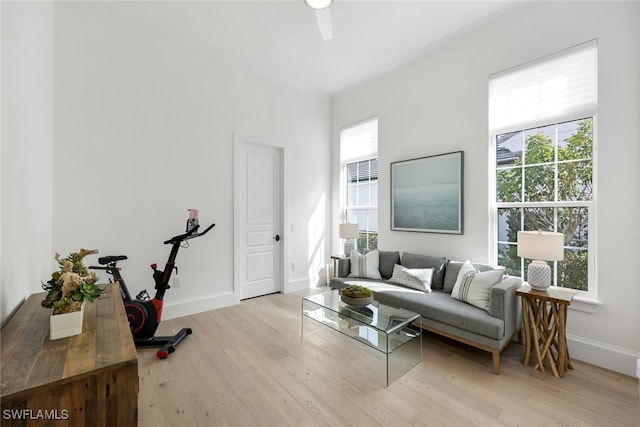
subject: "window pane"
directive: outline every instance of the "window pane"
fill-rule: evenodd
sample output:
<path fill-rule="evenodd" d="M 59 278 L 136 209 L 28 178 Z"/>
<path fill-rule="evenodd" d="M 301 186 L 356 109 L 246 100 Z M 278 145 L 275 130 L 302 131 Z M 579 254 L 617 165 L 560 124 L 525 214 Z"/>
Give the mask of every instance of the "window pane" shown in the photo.
<path fill-rule="evenodd" d="M 372 250 L 377 249 L 378 245 L 378 235 L 375 233 L 367 233 L 361 232 L 359 235 L 357 245 L 357 250 L 362 253 L 365 253 Z"/>
<path fill-rule="evenodd" d="M 522 131 L 517 131 L 496 136 L 496 163 L 497 167 L 506 166 L 518 165 L 522 164 L 523 140 L 523 135 Z"/>
<path fill-rule="evenodd" d="M 586 249 L 588 246 L 588 207 L 573 207 L 571 208 L 558 208 L 558 232 L 565 234 L 565 246 L 569 246 L 573 247 Z"/>
<path fill-rule="evenodd" d="M 356 184 L 348 184 L 347 187 L 347 206 L 357 206 L 357 194 L 356 190 L 357 190 Z"/>
<path fill-rule="evenodd" d="M 368 212 L 368 231 L 371 232 L 377 232 L 378 230 L 378 213 L 377 209 L 369 209 Z"/>
<path fill-rule="evenodd" d="M 558 262 L 558 286 L 574 289 L 588 291 L 588 251 L 581 249 L 565 249 L 564 254 L 564 260 Z"/>
<path fill-rule="evenodd" d="M 370 186 L 368 182 L 365 182 L 358 184 L 358 202 L 357 206 L 368 206 L 370 203 Z"/>
<path fill-rule="evenodd" d="M 530 165 L 544 163 L 553 162 L 555 158 L 555 131 L 556 125 L 532 129 L 529 129 L 524 132 L 525 142 L 525 156 L 524 160 L 525 164 Z"/>
<path fill-rule="evenodd" d="M 357 181 L 358 172 L 358 167 L 357 163 L 349 163 L 351 164 L 347 164 L 347 183 L 352 183 Z"/>
<path fill-rule="evenodd" d="M 543 166 L 533 166 L 525 168 L 525 200 L 534 202 L 545 201 L 554 201 L 554 167 L 549 165 Z"/>
<path fill-rule="evenodd" d="M 532 208 L 523 208 L 524 220 L 524 231 L 555 231 L 554 222 L 554 208 Z"/>
<path fill-rule="evenodd" d="M 558 201 L 588 201 L 592 199 L 593 192 L 592 183 L 592 175 L 593 169 L 591 160 L 579 161 L 558 164 Z"/>
<path fill-rule="evenodd" d="M 498 244 L 498 264 L 505 267 L 505 273 L 509 275 L 520 277 L 521 275 L 521 258 L 517 256 L 517 246 L 510 244 Z"/>
<path fill-rule="evenodd" d="M 347 211 L 346 209 L 346 223 L 353 224 L 353 223 L 357 223 L 357 210 L 352 209 L 348 209 Z"/>
<path fill-rule="evenodd" d="M 521 210 L 517 208 L 509 208 L 507 209 L 498 209 L 498 241 L 503 242 L 517 242 L 517 232 L 521 230 Z"/>
<path fill-rule="evenodd" d="M 521 201 L 522 189 L 522 168 L 516 167 L 497 171 L 497 177 L 496 175 L 497 182 L 496 189 L 498 202 L 517 202 Z"/>
<path fill-rule="evenodd" d="M 376 233 L 369 233 L 368 238 L 369 236 L 369 244 L 368 248 L 369 250 L 373 250 L 378 248 L 378 234 Z"/>
<path fill-rule="evenodd" d="M 357 218 L 358 228 L 361 232 L 364 231 L 368 231 L 367 214 L 366 210 L 365 210 L 357 209 L 359 210 L 355 210 Z"/>
<path fill-rule="evenodd" d="M 593 118 L 589 118 L 580 120 L 558 124 L 558 160 L 565 160 L 588 159 L 592 158 L 593 148 Z"/>
<path fill-rule="evenodd" d="M 373 206 L 378 206 L 378 184 L 377 180 L 370 182 L 370 205 Z"/>

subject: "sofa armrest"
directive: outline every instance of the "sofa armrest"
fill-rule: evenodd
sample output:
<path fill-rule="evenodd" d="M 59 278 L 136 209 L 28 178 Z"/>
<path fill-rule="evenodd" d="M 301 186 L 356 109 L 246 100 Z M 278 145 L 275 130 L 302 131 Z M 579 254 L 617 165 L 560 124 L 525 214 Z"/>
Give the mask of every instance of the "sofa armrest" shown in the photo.
<path fill-rule="evenodd" d="M 338 261 L 336 276 L 339 277 L 348 277 L 349 274 L 351 270 L 350 269 L 350 258 L 339 258 Z"/>
<path fill-rule="evenodd" d="M 521 305 L 520 298 L 516 296 L 515 291 L 522 286 L 522 279 L 518 277 L 508 276 L 497 284 L 492 287 L 490 291 L 489 310 L 489 314 L 504 321 L 505 327 L 505 336 L 509 337 L 516 333 L 522 324 Z"/>

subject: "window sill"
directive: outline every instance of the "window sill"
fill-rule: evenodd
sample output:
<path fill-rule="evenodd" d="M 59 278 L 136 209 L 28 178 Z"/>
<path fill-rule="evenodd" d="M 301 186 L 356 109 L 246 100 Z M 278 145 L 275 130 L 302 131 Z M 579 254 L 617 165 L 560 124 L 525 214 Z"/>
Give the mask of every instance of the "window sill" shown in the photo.
<path fill-rule="evenodd" d="M 578 311 L 589 313 L 595 313 L 599 307 L 603 305 L 603 302 L 600 300 L 580 295 L 576 295 L 574 298 L 572 303 L 569 308 L 573 310 Z"/>

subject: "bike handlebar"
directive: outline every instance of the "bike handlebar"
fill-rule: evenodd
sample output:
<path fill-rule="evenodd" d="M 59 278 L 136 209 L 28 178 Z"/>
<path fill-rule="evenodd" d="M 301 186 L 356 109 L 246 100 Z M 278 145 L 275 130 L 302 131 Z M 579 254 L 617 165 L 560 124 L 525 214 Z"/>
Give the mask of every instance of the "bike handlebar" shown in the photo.
<path fill-rule="evenodd" d="M 205 235 L 209 231 L 216 225 L 212 224 L 203 231 L 202 233 L 197 233 L 198 228 L 199 230 L 199 225 L 194 226 L 191 230 L 183 234 L 175 236 L 168 240 L 164 241 L 164 244 L 171 244 L 175 243 L 201 236 Z"/>

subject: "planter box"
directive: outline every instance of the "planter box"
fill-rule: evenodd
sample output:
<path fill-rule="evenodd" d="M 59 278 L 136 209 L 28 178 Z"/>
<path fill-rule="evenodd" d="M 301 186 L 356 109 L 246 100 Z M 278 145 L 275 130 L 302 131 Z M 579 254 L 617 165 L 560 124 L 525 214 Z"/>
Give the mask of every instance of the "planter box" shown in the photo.
<path fill-rule="evenodd" d="M 81 334 L 83 325 L 84 309 L 84 302 L 81 306 L 81 310 L 77 312 L 53 315 L 53 310 L 50 316 L 50 339 L 53 340 Z"/>

